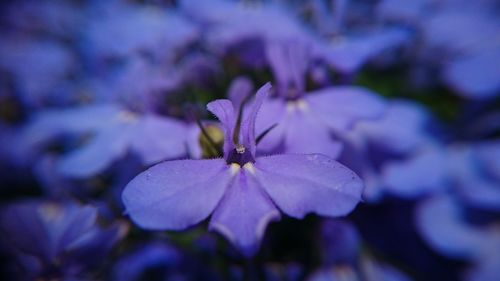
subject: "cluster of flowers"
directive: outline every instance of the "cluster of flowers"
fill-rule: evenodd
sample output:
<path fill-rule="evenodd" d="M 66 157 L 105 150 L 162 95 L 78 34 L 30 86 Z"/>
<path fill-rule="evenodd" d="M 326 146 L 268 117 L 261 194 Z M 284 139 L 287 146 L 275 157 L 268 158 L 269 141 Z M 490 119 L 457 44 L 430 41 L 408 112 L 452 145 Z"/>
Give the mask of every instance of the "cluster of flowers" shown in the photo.
<path fill-rule="evenodd" d="M 500 8 L 496 0 L 380 0 L 237 1 L 227 0 L 130 1 L 22 1 L 0 3 L 0 184 L 0 253 L 3 266 L 1 280 L 474 280 L 499 280 L 500 263 Z"/>

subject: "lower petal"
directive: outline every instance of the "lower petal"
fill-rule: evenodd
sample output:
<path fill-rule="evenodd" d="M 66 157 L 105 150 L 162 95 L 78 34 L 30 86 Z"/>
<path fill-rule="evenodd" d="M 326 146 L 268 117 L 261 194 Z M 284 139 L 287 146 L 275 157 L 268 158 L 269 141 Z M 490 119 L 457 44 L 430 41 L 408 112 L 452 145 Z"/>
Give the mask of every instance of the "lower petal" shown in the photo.
<path fill-rule="evenodd" d="M 223 159 L 214 159 L 210 160 L 180 160 L 163 162 L 152 167 L 134 178 L 125 188 L 121 196 L 127 212 L 135 223 L 144 228 L 149 229 L 182 230 L 201 221 L 210 215 L 222 197 L 231 179 L 231 175 L 226 163 Z"/>
<path fill-rule="evenodd" d="M 236 246 L 247 256 L 253 255 L 258 249 L 262 237 L 269 222 L 280 218 L 280 214 L 253 176 L 244 171 L 237 175 L 221 202 L 213 214 L 210 224 L 210 228 L 214 229 L 223 235 Z"/>
<path fill-rule="evenodd" d="M 311 212 L 328 216 L 340 216 L 345 215 L 352 211 L 361 198 L 363 183 L 359 177 L 353 172 L 341 164 L 326 156 L 318 154 L 308 155 L 278 155 L 258 158 L 255 166 L 257 178 L 277 206 L 284 212 L 293 217 L 300 218 Z"/>

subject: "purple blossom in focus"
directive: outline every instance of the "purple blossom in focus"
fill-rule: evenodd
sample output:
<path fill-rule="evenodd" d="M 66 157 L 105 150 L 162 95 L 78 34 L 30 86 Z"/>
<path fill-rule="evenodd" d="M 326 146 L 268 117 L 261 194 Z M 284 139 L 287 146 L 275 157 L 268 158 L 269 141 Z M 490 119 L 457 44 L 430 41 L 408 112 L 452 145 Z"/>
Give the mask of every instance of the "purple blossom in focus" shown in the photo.
<path fill-rule="evenodd" d="M 500 7 L 497 0 L 304 0 L 89 0 L 0 0 L 0 265 L 0 280 L 263 280 L 410 280 L 499 281 L 500 272 L 500 78 Z"/>
<path fill-rule="evenodd" d="M 123 199 L 127 212 L 134 222 L 147 229 L 159 229 L 180 230 L 200 222 L 212 213 L 209 227 L 219 232 L 247 255 L 255 254 L 268 222 L 281 218 L 278 209 L 293 217 L 302 218 L 308 213 L 314 212 L 320 215 L 339 216 L 349 213 L 359 201 L 362 188 L 362 183 L 353 172 L 332 159 L 320 154 L 303 155 L 289 154 L 261 157 L 256 157 L 255 122 L 258 112 L 270 89 L 270 85 L 266 84 L 257 92 L 255 100 L 244 120 L 237 120 L 237 113 L 229 100 L 218 100 L 208 104 L 207 108 L 218 117 L 224 129 L 224 159 L 198 160 L 184 160 L 165 162 L 154 166 L 138 176 L 128 184 L 123 193 Z M 189 206 L 183 202 L 192 202 Z M 201 197 L 196 195 L 206 193 Z"/>

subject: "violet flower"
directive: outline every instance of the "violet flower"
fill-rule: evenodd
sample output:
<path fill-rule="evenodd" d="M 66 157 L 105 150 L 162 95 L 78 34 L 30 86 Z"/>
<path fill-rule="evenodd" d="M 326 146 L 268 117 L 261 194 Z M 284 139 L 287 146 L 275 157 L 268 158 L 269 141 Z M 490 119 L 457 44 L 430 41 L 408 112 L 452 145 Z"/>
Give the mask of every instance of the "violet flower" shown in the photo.
<path fill-rule="evenodd" d="M 0 43 L 0 69 L 6 73 L 12 75 L 12 82 L 18 90 L 17 96 L 23 105 L 32 108 L 37 108 L 49 103 L 56 104 L 68 97 L 60 96 L 61 89 L 65 87 L 68 82 L 67 76 L 76 74 L 76 60 L 70 49 L 56 41 L 46 39 L 40 40 L 29 39 L 22 36 L 7 36 L 6 34 Z"/>
<path fill-rule="evenodd" d="M 145 52 L 160 60 L 172 61 L 175 57 L 175 52 L 193 42 L 198 38 L 198 31 L 194 25 L 175 10 L 164 10 L 153 7 L 146 7 L 135 4 L 126 4 L 121 1 L 94 2 L 88 8 L 94 16 L 88 19 L 82 42 L 83 51 L 87 52 L 90 59 L 125 58 L 139 52 Z M 117 40 L 121 43 L 116 44 Z"/>
<path fill-rule="evenodd" d="M 452 186 L 460 196 L 469 205 L 482 210 L 500 211 L 500 140 L 491 140 L 478 143 L 465 145 L 456 145 L 448 149 L 447 165 L 450 173 Z"/>
<path fill-rule="evenodd" d="M 285 40 L 303 40 L 309 42 L 315 41 L 313 34 L 298 18 L 293 15 L 286 5 L 276 2 L 269 2 L 253 5 L 241 2 L 222 0 L 201 1 L 197 0 L 182 0 L 181 5 L 182 9 L 205 28 L 206 45 L 219 55 L 226 55 L 230 53 L 235 53 L 243 64 L 253 67 L 262 67 L 265 63 L 264 59 L 266 46 L 271 42 Z M 269 28 L 269 22 L 273 22 L 273 28 Z"/>
<path fill-rule="evenodd" d="M 11 249 L 16 258 L 15 262 L 19 263 L 23 269 L 22 273 L 17 277 L 24 276 L 28 280 L 33 280 L 38 278 L 57 279 L 74 278 L 89 273 L 90 269 L 100 265 L 107 254 L 112 248 L 125 234 L 127 229 L 123 224 L 117 223 L 107 228 L 103 228 L 96 224 L 97 215 L 97 208 L 90 206 L 82 206 L 72 203 L 62 203 L 38 201 L 23 201 L 3 207 L 0 216 L 0 227 L 3 237 L 2 242 Z"/>
<path fill-rule="evenodd" d="M 500 45 L 497 39 L 500 34 L 498 15 L 495 1 L 446 1 L 438 4 L 433 1 L 421 0 L 402 1 L 384 0 L 378 5 L 378 12 L 380 16 L 391 21 L 402 21 L 406 24 L 410 24 L 421 33 L 422 53 L 418 56 L 425 59 L 427 64 L 431 63 L 441 69 L 440 78 L 444 83 L 462 97 L 472 99 L 488 99 L 498 95 L 500 88 L 499 76 L 500 71 L 496 64 L 500 58 Z M 456 29 L 462 31 L 457 33 Z"/>
<path fill-rule="evenodd" d="M 378 117 L 384 112 L 385 104 L 375 93 L 365 88 L 354 86 L 345 86 L 329 87 L 309 92 L 305 88 L 305 76 L 309 67 L 310 51 L 307 45 L 294 41 L 285 41 L 270 44 L 267 50 L 267 56 L 277 83 L 277 98 L 264 103 L 257 121 L 257 131 L 262 132 L 274 124 L 278 124 L 265 138 L 260 149 L 265 152 L 269 152 L 277 150 L 293 153 L 308 153 L 319 152 L 334 158 L 338 156 L 342 148 L 342 143 L 333 139 L 334 134 L 342 135 L 358 120 Z"/>
<path fill-rule="evenodd" d="M 340 72 L 347 75 L 355 73 L 361 69 L 366 63 L 385 52 L 397 49 L 407 44 L 411 38 L 409 32 L 402 28 L 389 27 L 375 29 L 369 32 L 359 34 L 340 36 L 329 42 L 325 40 L 316 50 L 317 56 L 329 64 L 331 67 Z"/>
<path fill-rule="evenodd" d="M 160 163 L 140 174 L 125 187 L 122 198 L 130 218 L 142 228 L 156 230 L 182 230 L 203 220 L 211 215 L 209 228 L 222 234 L 247 256 L 255 253 L 268 223 L 280 218 L 280 211 L 299 219 L 312 212 L 327 216 L 342 216 L 350 212 L 360 200 L 363 184 L 356 174 L 329 157 L 319 154 L 302 155 L 296 154 L 288 154 L 260 157 L 256 157 L 255 122 L 259 110 L 270 88 L 268 83 L 258 90 L 254 103 L 248 114 L 244 115 L 241 111 L 237 113 L 230 100 L 217 100 L 208 104 L 207 108 L 218 117 L 224 129 L 223 158 L 204 160 L 179 160 Z M 238 116 L 246 116 L 242 121 Z"/>
<path fill-rule="evenodd" d="M 421 202 L 416 211 L 416 224 L 419 231 L 429 246 L 438 252 L 448 257 L 466 260 L 474 265 L 464 274 L 465 280 L 496 280 L 500 272 L 500 256 L 498 249 L 500 246 L 500 231 L 498 231 L 498 220 L 482 225 L 476 225 L 467 221 L 465 208 L 454 196 L 446 195 L 438 195 Z"/>
<path fill-rule="evenodd" d="M 57 169 L 61 174 L 69 177 L 82 178 L 88 177 L 101 172 L 108 167 L 116 160 L 124 156 L 130 150 L 140 157 L 144 164 L 151 164 L 165 159 L 180 157 L 187 154 L 186 140 L 189 130 L 188 125 L 181 121 L 151 113 L 140 114 L 129 110 L 116 104 L 97 104 L 68 109 L 58 110 L 47 110 L 35 115 L 32 121 L 23 132 L 21 138 L 22 143 L 18 149 L 20 157 L 27 160 L 33 156 L 25 150 L 28 149 L 37 154 L 38 149 L 59 136 L 64 135 L 82 136 L 86 133 L 93 133 L 92 137 L 84 145 L 65 154 L 58 160 Z"/>
<path fill-rule="evenodd" d="M 442 182 L 445 172 L 440 165 L 445 166 L 443 153 L 432 153 L 439 144 L 429 131 L 428 124 L 432 117 L 424 108 L 412 102 L 401 100 L 395 100 L 388 104 L 385 114 L 379 118 L 371 120 L 364 120 L 356 123 L 353 129 L 343 135 L 345 147 L 340 159 L 359 174 L 363 178 L 366 187 L 363 196 L 369 201 L 376 201 L 382 198 L 384 192 L 388 191 L 398 196 L 405 197 L 419 196 L 430 191 L 434 191 L 440 188 L 432 185 Z M 415 182 L 410 179 L 418 178 L 418 174 L 427 168 L 429 162 L 438 167 L 426 181 L 419 180 Z"/>

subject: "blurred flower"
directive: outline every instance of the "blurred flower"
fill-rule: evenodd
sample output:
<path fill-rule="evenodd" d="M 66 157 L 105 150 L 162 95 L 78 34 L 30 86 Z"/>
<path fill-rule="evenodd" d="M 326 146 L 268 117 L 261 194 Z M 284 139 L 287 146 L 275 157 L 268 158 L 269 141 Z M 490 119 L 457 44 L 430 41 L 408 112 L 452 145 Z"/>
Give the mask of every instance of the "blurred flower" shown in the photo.
<path fill-rule="evenodd" d="M 76 59 L 70 50 L 64 45 L 56 41 L 47 39 L 41 40 L 35 40 L 31 38 L 25 38 L 21 36 L 4 36 L 0 44 L 0 71 L 6 74 L 10 75 L 14 86 L 17 90 L 17 97 L 23 105 L 29 108 L 38 108 L 44 105 L 51 104 L 57 104 L 66 98 L 61 92 L 63 92 L 69 77 L 76 72 Z"/>
<path fill-rule="evenodd" d="M 499 73 L 497 63 L 500 59 L 500 23 L 495 1 L 488 0 L 482 1 L 465 1 L 461 0 L 445 1 L 431 1 L 427 0 L 411 1 L 399 1 L 385 0 L 380 3 L 378 10 L 381 17 L 391 20 L 402 21 L 415 27 L 422 37 L 421 52 L 418 57 L 423 58 L 425 62 L 441 68 L 441 77 L 444 83 L 454 90 L 457 94 L 469 99 L 487 99 L 498 95 L 500 88 Z"/>
<path fill-rule="evenodd" d="M 500 258 L 498 250 L 500 246 L 500 232 L 498 226 L 498 220 L 486 225 L 477 225 L 467 222 L 466 217 L 466 210 L 454 196 L 446 195 L 432 197 L 426 200 L 419 205 L 416 214 L 416 221 L 418 229 L 428 244 L 434 249 L 444 255 L 454 258 L 464 259 L 473 263 L 473 266 L 465 276 L 465 280 L 495 280 L 500 273 L 498 265 Z"/>
<path fill-rule="evenodd" d="M 11 249 L 18 259 L 16 260 L 21 267 L 19 277 L 23 276 L 28 279 L 37 278 L 78 279 L 88 274 L 90 270 L 95 269 L 102 265 L 108 253 L 112 248 L 125 234 L 126 228 L 123 224 L 117 223 L 107 228 L 102 228 L 96 224 L 97 214 L 97 209 L 91 206 L 82 206 L 69 202 L 62 203 L 39 201 L 23 201 L 6 206 L 1 210 L 0 225 L 7 247 Z"/>
<path fill-rule="evenodd" d="M 180 157 L 187 154 L 186 145 L 187 125 L 180 121 L 150 113 L 143 114 L 130 111 L 115 104 L 97 104 L 59 110 L 47 110 L 35 116 L 33 120 L 23 132 L 22 139 L 29 143 L 23 149 L 33 149 L 44 145 L 51 140 L 65 134 L 81 135 L 87 133 L 93 133 L 91 139 L 80 148 L 74 150 L 62 156 L 58 162 L 58 171 L 65 176 L 85 178 L 101 172 L 116 160 L 124 156 L 129 149 L 137 153 L 145 164 L 151 164 L 165 159 Z M 22 154 L 27 152 L 22 150 Z"/>
<path fill-rule="evenodd" d="M 334 135 L 341 138 L 344 131 L 348 131 L 355 122 L 364 119 L 375 118 L 383 114 L 384 104 L 376 94 L 364 88 L 353 86 L 328 87 L 309 92 L 305 92 L 305 75 L 309 66 L 309 51 L 306 45 L 293 41 L 270 44 L 267 50 L 267 56 L 277 82 L 277 98 L 265 102 L 257 119 L 256 131 L 261 132 L 276 124 L 263 141 L 260 149 L 265 152 L 282 151 L 290 153 L 322 153 L 334 158 L 338 156 L 342 148 L 342 143 L 334 139 Z"/>
<path fill-rule="evenodd" d="M 412 102 L 401 100 L 394 100 L 388 103 L 386 112 L 378 119 L 363 120 L 355 124 L 354 128 L 349 132 L 344 134 L 345 150 L 339 160 L 355 170 L 365 181 L 366 187 L 363 196 L 367 201 L 376 201 L 382 198 L 384 192 L 390 191 L 396 195 L 407 197 L 417 196 L 439 187 L 432 185 L 436 182 L 441 182 L 443 175 L 440 165 L 445 166 L 443 156 L 433 151 L 439 150 L 439 143 L 431 133 L 429 126 L 432 119 L 430 114 L 422 107 Z M 433 169 L 426 165 L 430 162 L 438 168 L 424 185 L 421 181 L 413 182 L 414 177 L 418 177 L 422 171 L 418 168 Z"/>
<path fill-rule="evenodd" d="M 176 10 L 166 10 L 134 4 L 119 3 L 119 1 L 108 1 L 106 2 L 97 2 L 90 6 L 89 11 L 91 15 L 87 19 L 81 46 L 83 51 L 89 59 L 98 60 L 113 58 L 126 58 L 142 52 L 148 54 L 158 61 L 169 62 L 176 58 L 176 53 L 197 39 L 199 34 L 195 25 L 185 18 Z"/>

